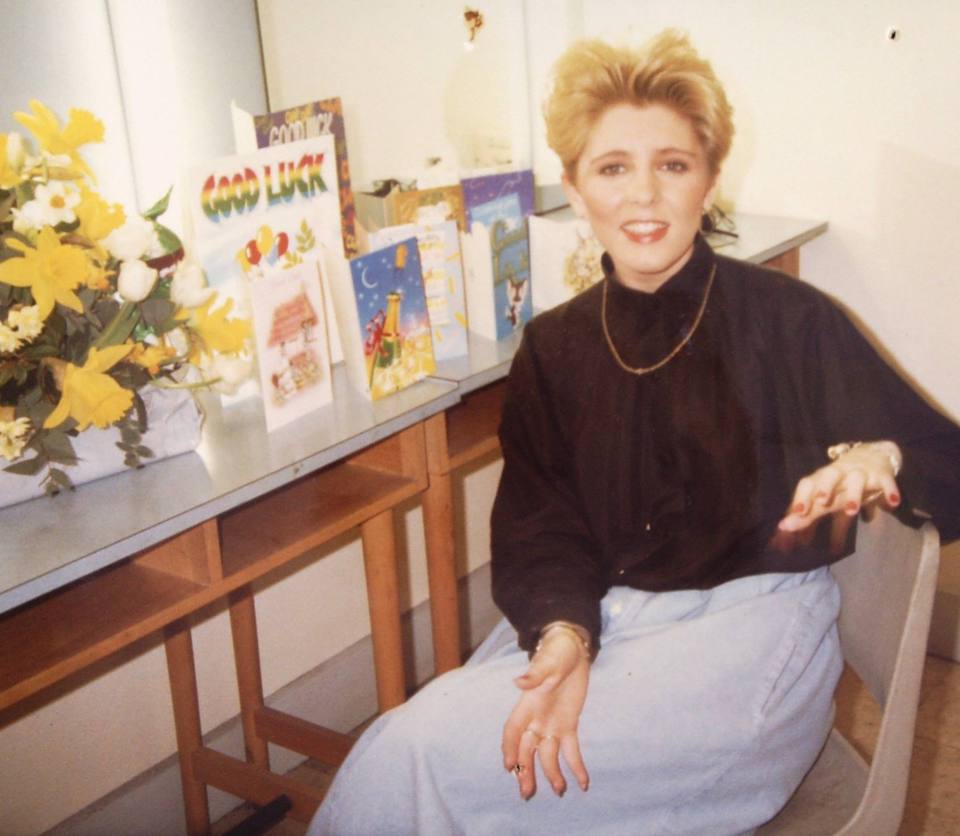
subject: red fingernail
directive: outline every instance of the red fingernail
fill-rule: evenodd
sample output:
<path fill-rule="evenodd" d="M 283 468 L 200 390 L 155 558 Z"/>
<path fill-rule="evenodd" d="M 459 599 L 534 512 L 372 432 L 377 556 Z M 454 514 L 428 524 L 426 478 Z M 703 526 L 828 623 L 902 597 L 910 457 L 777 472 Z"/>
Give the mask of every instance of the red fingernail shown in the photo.
<path fill-rule="evenodd" d="M 891 506 L 895 506 L 899 505 L 901 501 L 901 497 L 897 494 L 890 494 L 888 501 Z"/>
<path fill-rule="evenodd" d="M 855 514 L 859 509 L 859 504 L 855 502 L 851 501 L 846 504 L 845 509 L 848 514 Z"/>
<path fill-rule="evenodd" d="M 803 502 L 799 502 L 794 505 L 792 509 L 792 513 L 797 514 L 801 514 L 805 512 L 806 507 Z"/>

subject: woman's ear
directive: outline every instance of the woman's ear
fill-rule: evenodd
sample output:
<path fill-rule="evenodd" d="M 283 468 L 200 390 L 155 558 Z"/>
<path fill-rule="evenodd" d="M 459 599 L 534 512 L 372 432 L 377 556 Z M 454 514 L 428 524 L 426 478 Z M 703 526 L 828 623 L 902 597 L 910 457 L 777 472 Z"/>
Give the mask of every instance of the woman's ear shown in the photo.
<path fill-rule="evenodd" d="M 709 212 L 713 205 L 719 188 L 719 173 L 714 176 L 712 183 L 704 197 L 703 206 L 703 211 L 705 214 Z"/>
<path fill-rule="evenodd" d="M 565 195 L 569 203 L 579 218 L 587 218 L 586 207 L 575 185 L 564 170 L 561 179 L 561 184 Z"/>

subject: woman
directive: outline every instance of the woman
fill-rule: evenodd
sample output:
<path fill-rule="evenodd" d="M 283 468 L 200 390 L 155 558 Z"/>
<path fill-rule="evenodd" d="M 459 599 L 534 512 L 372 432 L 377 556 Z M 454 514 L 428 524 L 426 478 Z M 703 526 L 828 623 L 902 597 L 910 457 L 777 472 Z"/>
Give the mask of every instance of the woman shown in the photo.
<path fill-rule="evenodd" d="M 437 679 L 405 705 L 379 719 L 357 743 L 312 826 L 312 833 L 360 834 L 489 833 L 740 833 L 769 820 L 785 802 L 819 752 L 830 727 L 832 695 L 842 666 L 835 625 L 840 595 L 826 565 L 850 550 L 856 515 L 879 506 L 908 518 L 918 508 L 932 514 L 945 537 L 958 536 L 960 430 L 927 406 L 885 365 L 831 302 L 813 288 L 779 274 L 714 255 L 697 231 L 732 139 L 731 109 L 713 72 L 683 37 L 668 31 L 639 51 L 592 42 L 576 44 L 559 60 L 546 110 L 549 143 L 564 163 L 564 187 L 574 209 L 589 220 L 605 251 L 605 281 L 529 324 L 511 370 L 501 428 L 504 469 L 492 516 L 493 596 L 507 617 L 464 668 Z M 571 777 L 583 792 L 561 801 Z"/>

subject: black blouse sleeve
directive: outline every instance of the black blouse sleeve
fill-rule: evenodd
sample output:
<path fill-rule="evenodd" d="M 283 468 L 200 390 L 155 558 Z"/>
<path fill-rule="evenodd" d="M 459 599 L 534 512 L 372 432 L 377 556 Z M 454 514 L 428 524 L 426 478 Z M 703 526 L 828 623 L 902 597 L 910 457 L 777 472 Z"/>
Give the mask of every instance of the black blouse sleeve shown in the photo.
<path fill-rule="evenodd" d="M 928 404 L 880 355 L 837 306 L 825 299 L 818 312 L 816 325 L 807 332 L 807 347 L 803 377 L 816 391 L 814 410 L 822 417 L 821 438 L 827 444 L 888 439 L 897 443 L 903 452 L 903 467 L 897 478 L 903 501 L 896 514 L 909 524 L 916 525 L 924 518 L 931 517 L 944 541 L 960 538 L 960 427 Z"/>
<path fill-rule="evenodd" d="M 599 602 L 605 592 L 604 577 L 596 558 L 598 549 L 583 517 L 571 471 L 570 456 L 557 425 L 550 389 L 537 354 L 534 325 L 528 325 L 509 375 L 499 435 L 503 454 L 504 466 L 492 513 L 492 583 L 494 600 L 519 633 L 520 647 L 532 651 L 542 627 L 555 620 L 565 620 L 585 627 L 591 634 L 594 648 L 598 647 L 600 627 Z"/>

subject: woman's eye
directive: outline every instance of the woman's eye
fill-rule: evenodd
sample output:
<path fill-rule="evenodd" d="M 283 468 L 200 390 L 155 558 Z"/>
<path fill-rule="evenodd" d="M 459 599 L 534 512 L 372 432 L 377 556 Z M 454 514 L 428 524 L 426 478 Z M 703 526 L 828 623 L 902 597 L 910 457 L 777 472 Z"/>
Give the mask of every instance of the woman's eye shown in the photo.
<path fill-rule="evenodd" d="M 690 169 L 686 162 L 682 160 L 671 160 L 664 163 L 662 167 L 665 171 L 680 173 L 685 172 Z"/>
<path fill-rule="evenodd" d="M 621 163 L 609 163 L 602 166 L 599 171 L 600 174 L 606 176 L 612 176 L 625 172 L 625 166 Z"/>

